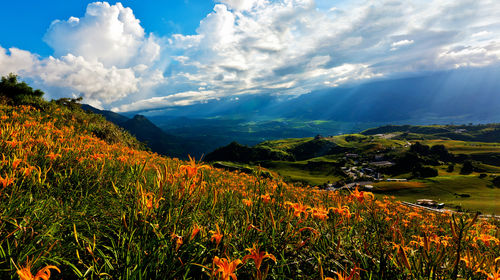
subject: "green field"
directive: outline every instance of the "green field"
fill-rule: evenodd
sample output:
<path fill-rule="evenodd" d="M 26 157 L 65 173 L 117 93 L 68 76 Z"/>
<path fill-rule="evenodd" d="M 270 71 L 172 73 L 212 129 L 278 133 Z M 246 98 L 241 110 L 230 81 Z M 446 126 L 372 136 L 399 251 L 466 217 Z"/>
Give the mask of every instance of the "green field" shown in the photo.
<path fill-rule="evenodd" d="M 458 159 L 454 161 L 438 159 L 422 164 L 437 171 L 438 176 L 425 179 L 415 179 L 410 171 L 388 174 L 384 174 L 385 178 L 403 178 L 411 180 L 406 183 L 397 183 L 381 182 L 374 184 L 377 188 L 377 193 L 383 195 L 392 195 L 401 200 L 415 203 L 417 199 L 432 199 L 446 204 L 449 208 L 483 212 L 487 214 L 500 214 L 500 188 L 493 187 L 492 179 L 500 174 L 500 143 L 493 137 L 488 138 L 488 142 L 479 142 L 496 129 L 497 125 L 492 125 L 491 129 L 486 126 L 467 126 L 467 128 L 448 126 L 407 127 L 402 131 L 394 131 L 392 127 L 376 129 L 371 133 L 349 134 L 324 137 L 294 138 L 266 141 L 254 146 L 289 155 L 293 160 L 262 159 L 256 162 L 247 162 L 251 165 L 260 165 L 276 172 L 286 180 L 296 182 L 301 182 L 307 185 L 322 185 L 339 181 L 353 181 L 344 174 L 338 172 L 341 167 L 360 169 L 370 167 L 370 162 L 375 160 L 375 156 L 382 154 L 385 160 L 394 160 L 409 150 L 409 146 L 418 142 L 429 147 L 441 145 L 454 157 Z M 475 170 L 471 175 L 460 174 L 465 159 L 473 161 Z M 457 129 L 467 129 L 468 134 L 453 132 Z M 371 180 L 357 177 L 353 179 L 364 181 Z M 462 141 L 460 137 L 468 137 L 469 141 Z M 454 170 L 450 172 L 449 165 L 454 165 Z M 469 196 L 463 198 L 460 194 Z"/>
<path fill-rule="evenodd" d="M 423 144 L 429 145 L 431 146 L 440 144 L 443 145 L 451 152 L 459 154 L 466 154 L 489 153 L 498 153 L 500 150 L 500 143 L 495 143 L 473 142 L 452 140 L 425 140 L 420 142 Z"/>
<path fill-rule="evenodd" d="M 379 187 L 384 190 L 383 194 L 394 195 L 397 199 L 410 202 L 415 203 L 417 199 L 432 199 L 445 204 L 447 208 L 452 208 L 458 206 L 471 211 L 480 211 L 484 214 L 500 214 L 500 188 L 495 188 L 490 186 L 489 178 L 480 179 L 477 173 L 473 175 L 460 175 L 440 176 L 420 181 L 421 186 L 409 187 L 404 188 L 397 184 L 392 187 L 385 182 L 378 183 L 374 184 L 376 189 Z M 464 197 L 456 196 L 455 193 L 460 194 L 466 194 L 471 197 Z"/>
<path fill-rule="evenodd" d="M 302 182 L 305 184 L 313 186 L 314 185 L 322 185 L 329 182 L 333 182 L 343 179 L 340 177 L 332 174 L 331 170 L 326 169 L 312 170 L 306 167 L 308 162 L 295 162 L 275 161 L 266 163 L 265 167 L 270 169 L 276 172 L 286 180 L 291 181 L 298 182 Z"/>

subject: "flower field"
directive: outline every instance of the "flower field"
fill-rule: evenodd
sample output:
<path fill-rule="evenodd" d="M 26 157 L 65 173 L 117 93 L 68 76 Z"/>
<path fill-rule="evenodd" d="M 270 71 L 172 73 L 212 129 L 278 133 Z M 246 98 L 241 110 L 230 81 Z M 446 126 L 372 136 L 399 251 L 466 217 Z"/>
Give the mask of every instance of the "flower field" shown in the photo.
<path fill-rule="evenodd" d="M 500 279 L 500 240 L 499 221 L 481 219 L 473 215 L 432 213 L 407 207 L 390 198 L 377 199 L 370 193 L 356 191 L 343 193 L 296 187 L 277 178 L 264 178 L 258 173 L 251 175 L 220 170 L 193 160 L 187 161 L 162 157 L 140 149 L 126 141 L 104 141 L 93 133 L 95 124 L 81 112 L 60 105 L 41 108 L 0 105 L 0 148 L 2 152 L 0 168 L 0 279 L 371 279 Z"/>

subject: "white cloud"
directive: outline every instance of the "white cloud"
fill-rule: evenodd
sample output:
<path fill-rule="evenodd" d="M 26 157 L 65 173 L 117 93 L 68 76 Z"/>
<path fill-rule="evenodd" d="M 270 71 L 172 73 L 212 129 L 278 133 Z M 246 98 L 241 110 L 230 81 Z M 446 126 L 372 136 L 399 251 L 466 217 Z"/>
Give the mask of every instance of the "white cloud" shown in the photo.
<path fill-rule="evenodd" d="M 0 75 L 3 76 L 7 75 L 10 73 L 17 73 L 21 74 L 22 73 L 29 72 L 32 68 L 35 63 L 38 59 L 36 56 L 27 51 L 22 50 L 15 48 L 10 48 L 8 51 L 0 46 Z"/>
<path fill-rule="evenodd" d="M 120 2 L 115 5 L 110 5 L 106 2 L 96 2 L 88 5 L 85 16 L 81 18 L 71 17 L 66 21 L 58 20 L 53 21 L 48 30 L 44 39 L 54 50 L 56 56 L 62 56 L 68 54 L 72 54 L 76 56 L 81 56 L 90 61 L 98 61 L 102 63 L 107 67 L 113 66 L 120 67 L 128 66 L 139 63 L 150 63 L 154 61 L 158 58 L 160 51 L 160 46 L 155 41 L 153 36 L 146 37 L 143 29 L 130 8 L 124 8 Z"/>
<path fill-rule="evenodd" d="M 166 81 L 157 65 L 159 61 L 161 48 L 158 39 L 151 35 L 147 36 L 130 8 L 124 8 L 122 4 L 110 5 L 105 2 L 96 2 L 88 5 L 85 15 L 81 18 L 71 16 L 67 21 L 55 20 L 49 27 L 44 39 L 54 50 L 55 57 L 41 58 L 28 52 L 14 48 L 9 49 L 10 55 L 0 46 L 0 72 L 14 72 L 33 79 L 43 87 L 59 89 L 54 93 L 48 92 L 49 97 L 56 98 L 66 96 L 84 96 L 84 101 L 100 106 L 121 100 L 139 92 L 148 93 L 157 85 Z"/>
<path fill-rule="evenodd" d="M 281 94 L 300 94 L 323 88 L 410 72 L 443 70 L 466 66 L 480 67 L 500 63 L 500 17 L 500 2 L 495 0 L 436 0 L 430 1 L 376 0 L 342 1 L 334 7 L 324 1 L 317 5 L 314 0 L 218 0 L 211 13 L 202 19 L 195 35 L 174 34 L 168 38 L 159 38 L 146 34 L 132 10 L 119 4 L 113 5 L 103 2 L 89 3 L 85 16 L 78 18 L 73 16 L 63 21 L 54 21 L 44 38 L 54 49 L 54 58 L 41 58 L 28 52 L 13 48 L 8 51 L 0 48 L 0 71 L 20 72 L 49 86 L 64 88 L 70 93 L 82 93 L 88 100 L 121 110 L 135 110 L 167 106 L 182 106 L 227 96 L 258 93 Z"/>
<path fill-rule="evenodd" d="M 414 42 L 413 40 L 409 40 L 405 39 L 406 40 L 402 40 L 395 42 L 394 41 L 391 45 L 391 51 L 394 51 L 400 48 L 401 47 L 407 46 L 413 44 Z"/>
<path fill-rule="evenodd" d="M 439 54 L 437 62 L 440 64 L 449 65 L 453 65 L 455 68 L 472 66 L 470 67 L 480 67 L 489 65 L 496 62 L 500 62 L 500 42 L 491 42 L 487 44 L 482 46 L 466 46 L 458 47 L 451 49 L 447 49 Z"/>
<path fill-rule="evenodd" d="M 475 37 L 485 37 L 493 34 L 491 33 L 493 32 L 485 31 L 481 31 L 476 33 L 475 33 L 470 36 Z"/>
<path fill-rule="evenodd" d="M 220 2 L 225 4 L 232 9 L 236 10 L 241 11 L 249 10 L 255 7 L 261 6 L 267 1 L 265 0 L 222 0 L 218 2 Z"/>
<path fill-rule="evenodd" d="M 182 92 L 161 97 L 155 97 L 134 102 L 130 104 L 121 105 L 121 106 L 112 108 L 113 111 L 127 111 L 148 110 L 168 107 L 183 106 L 191 105 L 196 103 L 205 102 L 218 98 L 214 96 L 217 94 L 213 91 L 188 91 L 186 92 Z"/>
<path fill-rule="evenodd" d="M 120 69 L 113 66 L 108 68 L 99 62 L 90 62 L 86 60 L 81 56 L 77 57 L 71 54 L 69 54 L 58 59 L 51 57 L 41 61 L 35 69 L 35 73 L 46 85 L 51 86 L 70 88 L 78 94 L 83 93 L 86 98 L 92 100 L 97 100 L 105 104 L 121 99 L 138 90 L 138 81 L 132 69 Z"/>

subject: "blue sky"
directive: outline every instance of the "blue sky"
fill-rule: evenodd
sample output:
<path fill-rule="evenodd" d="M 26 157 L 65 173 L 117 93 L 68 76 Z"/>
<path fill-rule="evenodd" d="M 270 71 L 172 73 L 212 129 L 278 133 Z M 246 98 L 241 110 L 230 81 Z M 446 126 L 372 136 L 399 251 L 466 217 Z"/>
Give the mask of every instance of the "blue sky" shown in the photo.
<path fill-rule="evenodd" d="M 362 0 L 342 1 L 320 0 L 194 0 L 169 1 L 135 0 L 116 2 L 69 1 L 56 0 L 52 1 L 6 1 L 0 11 L 0 76 L 15 72 L 47 93 L 48 98 L 83 96 L 84 101 L 101 108 L 124 111 L 184 106 L 222 98 L 253 94 L 266 94 L 294 96 L 325 88 L 341 86 L 370 81 L 466 67 L 478 68 L 500 64 L 500 2 L 496 0 Z"/>
<path fill-rule="evenodd" d="M 28 1 L 4 1 L 0 10 L 0 29 L 1 39 L 0 44 L 4 47 L 16 47 L 33 51 L 44 56 L 52 55 L 53 51 L 42 39 L 51 23 L 54 19 L 65 19 L 71 16 L 79 17 L 84 15 L 87 5 L 96 1 L 66 0 L 59 0 L 43 1 L 32 0 Z M 147 32 L 152 32 L 160 36 L 168 36 L 174 33 L 193 34 L 201 21 L 214 8 L 214 3 L 209 0 L 183 0 L 177 1 L 136 0 L 108 1 L 111 5 L 120 2 L 125 6 L 130 7 Z"/>

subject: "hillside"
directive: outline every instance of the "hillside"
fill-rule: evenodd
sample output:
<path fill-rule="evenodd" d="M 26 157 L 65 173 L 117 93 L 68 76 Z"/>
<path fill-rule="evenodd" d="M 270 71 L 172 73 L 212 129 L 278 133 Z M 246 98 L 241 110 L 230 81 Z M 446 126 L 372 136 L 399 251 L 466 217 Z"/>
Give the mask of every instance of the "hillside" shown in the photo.
<path fill-rule="evenodd" d="M 494 137 L 498 130 L 497 124 L 471 126 L 386 126 L 370 129 L 358 134 L 350 134 L 326 137 L 284 139 L 263 142 L 251 147 L 240 145 L 236 143 L 217 149 L 205 157 L 206 161 L 218 162 L 223 161 L 264 167 L 276 172 L 290 182 L 300 182 L 305 185 L 314 185 L 324 187 L 339 187 L 358 182 L 375 186 L 373 191 L 382 195 L 393 195 L 399 199 L 414 202 L 422 198 L 433 199 L 445 204 L 449 208 L 463 210 L 477 210 L 487 213 L 499 214 L 500 185 L 499 181 L 500 165 L 500 142 L 477 142 L 481 140 L 500 141 L 500 137 Z M 409 182 L 391 183 L 383 182 L 392 178 Z M 453 140 L 465 138 L 473 141 Z"/>
<path fill-rule="evenodd" d="M 500 255 L 499 224 L 497 220 L 478 219 L 472 215 L 427 212 L 422 209 L 406 206 L 389 198 L 376 198 L 370 192 L 350 191 L 331 192 L 312 188 L 303 188 L 275 179 L 264 178 L 258 169 L 254 174 L 227 172 L 192 160 L 183 161 L 136 149 L 134 140 L 101 117 L 85 114 L 72 101 L 56 102 L 30 99 L 32 107 L 9 100 L 0 105 L 0 147 L 2 154 L 0 165 L 0 279 L 137 279 L 381 279 L 458 279 L 458 275 L 471 279 L 495 279 L 499 273 L 495 258 Z M 115 138 L 102 138 L 102 126 L 116 132 Z"/>
<path fill-rule="evenodd" d="M 422 126 L 398 125 L 389 125 L 371 129 L 367 129 L 361 133 L 367 135 L 385 134 L 394 133 L 405 134 L 401 136 L 407 139 L 411 139 L 411 134 L 415 134 L 413 138 L 417 137 L 421 137 L 421 139 L 443 139 L 478 142 L 500 142 L 500 124 L 484 124 L 480 125 L 444 125 Z"/>
<path fill-rule="evenodd" d="M 152 151 L 163 155 L 187 159 L 189 154 L 200 157 L 203 151 L 199 151 L 199 145 L 190 139 L 168 134 L 163 131 L 145 117 L 141 115 L 135 115 L 132 119 L 122 115 L 111 111 L 98 109 L 86 104 L 82 104 L 81 107 L 85 111 L 104 116 L 109 121 L 124 129 L 135 137 L 140 141 L 146 144 Z"/>

